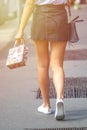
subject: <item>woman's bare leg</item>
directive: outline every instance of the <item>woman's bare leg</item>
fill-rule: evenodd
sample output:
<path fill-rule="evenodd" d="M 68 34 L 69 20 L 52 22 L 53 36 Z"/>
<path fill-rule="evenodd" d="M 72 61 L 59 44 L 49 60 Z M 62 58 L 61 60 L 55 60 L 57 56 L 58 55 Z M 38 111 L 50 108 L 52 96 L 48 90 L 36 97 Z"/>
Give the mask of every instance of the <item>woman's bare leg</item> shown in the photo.
<path fill-rule="evenodd" d="M 44 41 L 35 41 L 36 54 L 37 58 L 38 68 L 38 79 L 41 92 L 43 100 L 44 107 L 50 107 L 49 94 L 50 81 L 49 80 L 49 55 L 48 42 Z"/>
<path fill-rule="evenodd" d="M 59 99 L 64 97 L 64 72 L 63 68 L 64 54 L 67 43 L 62 42 L 60 43 L 51 43 L 51 66 L 53 74 L 53 80 L 57 96 L 58 100 Z"/>

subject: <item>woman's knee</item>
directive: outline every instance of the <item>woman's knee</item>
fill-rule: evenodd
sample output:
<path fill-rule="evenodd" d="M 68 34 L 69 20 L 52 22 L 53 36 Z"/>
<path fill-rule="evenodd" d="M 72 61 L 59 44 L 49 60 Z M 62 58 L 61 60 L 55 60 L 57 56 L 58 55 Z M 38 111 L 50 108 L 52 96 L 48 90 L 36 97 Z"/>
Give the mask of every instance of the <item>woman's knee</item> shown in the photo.
<path fill-rule="evenodd" d="M 45 70 L 49 68 L 49 62 L 50 58 L 49 60 L 49 55 L 48 42 L 44 41 L 39 41 L 37 42 L 36 42 L 35 46 L 36 50 L 36 54 L 38 67 L 40 69 Z"/>
<path fill-rule="evenodd" d="M 58 72 L 62 70 L 63 70 L 63 65 L 59 64 L 51 64 L 51 68 L 52 72 Z"/>
<path fill-rule="evenodd" d="M 51 46 L 51 51 L 50 60 L 50 64 L 52 71 L 60 70 L 63 69 L 64 56 L 66 44 L 64 43 L 52 43 Z"/>
<path fill-rule="evenodd" d="M 38 64 L 38 69 L 44 72 L 49 70 L 49 63 L 47 64 L 45 64 L 41 63 L 43 64 Z"/>
<path fill-rule="evenodd" d="M 63 69 L 63 60 L 62 59 L 54 58 L 56 59 L 51 59 L 50 62 L 50 66 L 52 71 L 54 72 L 58 70 Z"/>

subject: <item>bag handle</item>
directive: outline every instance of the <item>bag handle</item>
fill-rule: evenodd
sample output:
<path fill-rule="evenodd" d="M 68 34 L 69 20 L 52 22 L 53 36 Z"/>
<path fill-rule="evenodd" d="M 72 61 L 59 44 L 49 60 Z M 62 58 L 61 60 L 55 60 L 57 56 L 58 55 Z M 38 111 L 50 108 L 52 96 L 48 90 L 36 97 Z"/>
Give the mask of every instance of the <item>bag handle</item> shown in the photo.
<path fill-rule="evenodd" d="M 68 11 L 69 15 L 69 19 L 70 21 L 79 22 L 83 22 L 85 20 L 76 20 L 80 17 L 79 16 L 75 17 L 72 21 L 71 18 L 72 14 L 71 13 L 70 3 L 69 0 L 67 0 Z"/>
<path fill-rule="evenodd" d="M 69 17 L 71 17 L 71 13 L 70 4 L 69 0 L 67 0 L 68 11 L 69 13 Z"/>

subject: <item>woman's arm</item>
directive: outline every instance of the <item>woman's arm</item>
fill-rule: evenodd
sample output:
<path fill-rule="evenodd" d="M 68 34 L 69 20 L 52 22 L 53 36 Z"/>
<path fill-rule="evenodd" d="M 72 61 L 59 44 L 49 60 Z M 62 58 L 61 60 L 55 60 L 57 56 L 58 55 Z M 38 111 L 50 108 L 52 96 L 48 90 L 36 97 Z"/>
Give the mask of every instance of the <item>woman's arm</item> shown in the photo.
<path fill-rule="evenodd" d="M 16 39 L 19 39 L 23 36 L 24 30 L 29 18 L 31 15 L 34 8 L 34 6 L 35 0 L 26 0 L 26 1 L 23 12 L 21 19 L 20 26 L 19 25 L 19 30 L 16 36 Z"/>

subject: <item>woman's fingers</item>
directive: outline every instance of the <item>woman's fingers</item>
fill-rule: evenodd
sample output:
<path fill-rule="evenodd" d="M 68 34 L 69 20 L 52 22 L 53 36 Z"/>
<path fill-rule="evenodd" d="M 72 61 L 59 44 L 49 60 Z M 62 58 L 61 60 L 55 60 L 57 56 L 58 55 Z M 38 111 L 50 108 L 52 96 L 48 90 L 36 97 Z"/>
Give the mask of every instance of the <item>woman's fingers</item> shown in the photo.
<path fill-rule="evenodd" d="M 21 39 L 17 39 L 15 42 L 15 46 L 17 46 L 21 44 L 21 42 L 22 44 Z"/>
<path fill-rule="evenodd" d="M 22 42 L 23 37 L 23 33 L 22 32 L 18 32 L 15 37 L 16 41 L 15 42 L 15 46 L 17 46 L 21 44 Z"/>
<path fill-rule="evenodd" d="M 15 37 L 16 40 L 17 38 L 17 40 L 22 38 L 23 37 L 23 33 L 22 32 L 18 32 Z"/>

